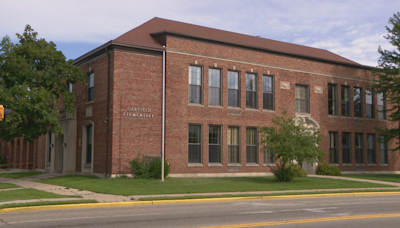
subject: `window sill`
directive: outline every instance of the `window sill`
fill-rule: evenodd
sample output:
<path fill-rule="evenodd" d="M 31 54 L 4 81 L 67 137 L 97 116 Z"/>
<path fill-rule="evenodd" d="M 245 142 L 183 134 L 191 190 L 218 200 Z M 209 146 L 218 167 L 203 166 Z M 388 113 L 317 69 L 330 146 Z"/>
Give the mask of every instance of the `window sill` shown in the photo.
<path fill-rule="evenodd" d="M 348 116 L 341 116 L 341 118 L 346 119 L 352 119 L 352 117 Z"/>
<path fill-rule="evenodd" d="M 263 166 L 266 167 L 274 167 L 277 165 L 274 163 L 263 163 Z"/>
<path fill-rule="evenodd" d="M 257 167 L 260 165 L 257 163 L 246 163 L 246 166 L 249 167 Z"/>
<path fill-rule="evenodd" d="M 347 167 L 352 166 L 354 165 L 350 164 L 346 163 L 347 164 L 342 164 L 342 166 L 346 166 Z"/>
<path fill-rule="evenodd" d="M 203 167 L 203 164 L 199 163 L 188 163 L 188 167 Z"/>
<path fill-rule="evenodd" d="M 224 108 L 222 106 L 210 105 L 207 107 L 212 108 L 222 108 L 220 109 Z"/>
<path fill-rule="evenodd" d="M 367 117 L 366 120 L 371 120 L 372 121 L 377 120 L 375 118 L 371 118 Z"/>
<path fill-rule="evenodd" d="M 222 167 L 224 166 L 220 163 L 210 163 L 209 162 L 208 167 Z"/>
<path fill-rule="evenodd" d="M 368 166 L 375 167 L 373 166 L 377 166 L 377 164 L 368 164 Z"/>
<path fill-rule="evenodd" d="M 339 164 L 335 163 L 330 163 L 329 165 L 335 166 L 339 166 Z"/>
<path fill-rule="evenodd" d="M 364 120 L 364 118 L 362 117 L 354 117 L 355 120 Z"/>
<path fill-rule="evenodd" d="M 203 107 L 204 109 L 204 105 L 203 104 L 189 103 L 188 106 L 197 107 Z"/>
<path fill-rule="evenodd" d="M 276 113 L 275 110 L 263 109 L 263 112 L 272 113 Z"/>
<path fill-rule="evenodd" d="M 86 163 L 85 165 L 84 163 L 84 168 L 91 168 L 92 164 L 90 163 Z"/>
<path fill-rule="evenodd" d="M 230 106 L 227 107 L 228 109 L 241 110 L 241 107 Z"/>
<path fill-rule="evenodd" d="M 335 115 L 328 115 L 328 117 L 333 118 L 339 118 L 339 116 Z"/>
<path fill-rule="evenodd" d="M 259 110 L 255 108 L 247 108 L 244 110 L 249 111 L 254 111 L 258 112 Z"/>
<path fill-rule="evenodd" d="M 387 121 L 387 119 L 376 119 L 379 121 Z"/>
<path fill-rule="evenodd" d="M 307 117 L 311 117 L 311 114 L 310 113 L 298 112 L 297 112 L 296 111 L 295 116 Z"/>
<path fill-rule="evenodd" d="M 229 167 L 230 166 L 235 167 L 239 167 L 242 165 L 239 163 L 228 163 L 227 166 Z"/>
<path fill-rule="evenodd" d="M 379 164 L 379 166 L 383 166 L 388 167 L 389 165 L 385 163 L 381 164 Z"/>
<path fill-rule="evenodd" d="M 85 104 L 85 105 L 92 104 L 95 102 L 93 101 L 87 101 Z"/>
<path fill-rule="evenodd" d="M 355 166 L 364 166 L 365 168 L 365 164 L 355 164 Z"/>

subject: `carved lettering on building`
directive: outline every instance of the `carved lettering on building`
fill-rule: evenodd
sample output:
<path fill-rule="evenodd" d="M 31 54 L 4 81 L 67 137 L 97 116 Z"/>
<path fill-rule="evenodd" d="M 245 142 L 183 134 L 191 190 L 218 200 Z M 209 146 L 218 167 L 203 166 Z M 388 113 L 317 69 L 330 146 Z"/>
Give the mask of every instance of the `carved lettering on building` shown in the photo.
<path fill-rule="evenodd" d="M 286 82 L 282 81 L 280 83 L 280 88 L 283 89 L 290 89 L 290 82 Z"/>
<path fill-rule="evenodd" d="M 323 87 L 319 86 L 315 86 L 314 88 L 314 92 L 317 93 L 318 93 L 322 94 L 323 92 Z"/>
<path fill-rule="evenodd" d="M 155 115 L 151 113 L 151 109 L 150 108 L 134 107 L 128 107 L 126 111 L 124 112 L 123 113 L 123 117 L 127 117 L 142 118 L 153 118 L 154 116 Z"/>

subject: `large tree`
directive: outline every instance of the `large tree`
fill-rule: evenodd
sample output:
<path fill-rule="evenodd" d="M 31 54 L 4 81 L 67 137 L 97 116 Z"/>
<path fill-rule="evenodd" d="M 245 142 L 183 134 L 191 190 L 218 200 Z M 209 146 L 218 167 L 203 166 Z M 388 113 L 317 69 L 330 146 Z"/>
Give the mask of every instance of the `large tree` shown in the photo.
<path fill-rule="evenodd" d="M 378 51 L 381 55 L 379 62 L 379 67 L 373 70 L 373 73 L 378 77 L 377 84 L 372 85 L 371 88 L 377 93 L 383 93 L 387 103 L 385 112 L 387 113 L 387 120 L 399 123 L 400 119 L 400 12 L 396 12 L 389 20 L 390 27 L 386 26 L 388 34 L 384 36 L 393 46 L 394 50 L 385 50 L 380 47 L 379 46 Z M 386 136 L 386 141 L 397 138 L 396 147 L 390 149 L 395 150 L 400 149 L 399 139 L 400 141 L 400 133 L 399 124 L 396 128 L 376 129 Z"/>
<path fill-rule="evenodd" d="M 68 90 L 67 84 L 80 81 L 84 84 L 85 75 L 80 68 L 74 65 L 72 60 L 67 60 L 61 51 L 57 51 L 56 46 L 53 42 L 46 42 L 45 39 L 36 37 L 38 35 L 28 24 L 22 34 L 17 34 L 19 42 L 15 44 L 11 42 L 10 38 L 7 36 L 3 38 L 0 44 L 0 103 L 6 107 L 13 110 L 13 113 L 5 118 L 0 124 L 0 138 L 7 141 L 17 137 L 24 137 L 24 140 L 32 143 L 39 136 L 51 132 L 57 134 L 63 132 L 57 119 L 59 116 L 60 111 L 64 111 L 73 114 L 74 107 L 75 95 Z M 62 100 L 63 104 L 63 110 L 57 109 L 57 103 Z"/>
<path fill-rule="evenodd" d="M 322 159 L 325 152 L 320 150 L 319 147 L 321 140 L 320 132 L 315 129 L 309 129 L 307 123 L 300 121 L 295 117 L 288 117 L 285 111 L 282 116 L 276 116 L 276 118 L 272 120 L 274 126 L 260 128 L 261 140 L 260 144 L 264 146 L 262 150 L 273 152 L 278 163 L 276 170 L 272 170 L 279 181 L 290 181 L 293 176 L 291 169 L 287 168 L 287 164 L 297 161 L 301 164 L 304 160 L 309 163 L 314 163 Z"/>

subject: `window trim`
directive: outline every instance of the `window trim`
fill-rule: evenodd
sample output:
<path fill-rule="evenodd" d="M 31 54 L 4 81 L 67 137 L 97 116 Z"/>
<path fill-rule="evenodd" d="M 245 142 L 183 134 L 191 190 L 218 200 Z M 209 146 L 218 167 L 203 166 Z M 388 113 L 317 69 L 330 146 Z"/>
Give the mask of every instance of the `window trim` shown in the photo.
<path fill-rule="evenodd" d="M 203 105 L 204 103 L 204 98 L 203 100 L 204 92 L 204 69 L 203 69 L 204 67 L 200 65 L 190 64 L 189 65 L 188 71 L 189 76 L 191 71 L 191 67 L 199 67 L 200 69 L 200 77 L 201 77 L 200 81 L 200 85 L 193 85 L 196 86 L 200 86 L 200 101 L 199 103 L 193 102 L 191 102 L 190 97 L 190 92 L 191 86 L 190 81 L 188 76 L 188 103 L 190 104 L 194 104 Z"/>
<path fill-rule="evenodd" d="M 328 115 L 336 116 L 338 115 L 337 100 L 337 84 L 328 83 Z M 329 87 L 332 86 L 333 86 L 334 92 L 334 98 L 332 99 L 330 99 L 329 94 Z M 335 112 L 331 114 L 329 113 L 330 111 L 330 107 L 329 102 L 332 101 L 333 101 L 334 111 Z"/>
<path fill-rule="evenodd" d="M 263 110 L 275 110 L 275 77 L 272 75 L 263 75 L 262 77 L 263 81 L 262 86 L 263 84 Z M 272 82 L 271 88 L 272 86 L 272 92 L 270 93 L 265 93 L 264 90 L 264 80 L 265 76 L 267 79 L 267 77 L 271 78 L 271 84 Z M 271 94 L 272 98 L 272 105 L 271 103 L 272 108 L 270 109 L 264 107 L 264 94 Z"/>
<path fill-rule="evenodd" d="M 202 124 L 190 123 L 188 125 L 188 130 L 187 134 L 188 138 L 187 137 L 188 152 L 188 156 L 187 158 L 188 164 L 203 164 L 203 131 L 203 126 Z M 200 144 L 200 162 L 190 162 L 189 159 L 189 151 L 190 153 L 189 147 L 191 144 L 194 145 Z M 189 138 L 190 128 L 191 124 L 193 126 L 200 126 L 200 143 L 189 143 Z"/>
<path fill-rule="evenodd" d="M 295 84 L 295 113 L 310 113 L 310 87 L 309 85 L 301 84 Z M 307 108 L 306 112 L 297 111 L 297 100 L 303 100 L 305 99 L 296 98 L 296 88 L 298 87 L 303 87 L 307 89 L 306 93 L 306 97 L 307 96 L 305 100 L 307 100 Z"/>
<path fill-rule="evenodd" d="M 209 106 L 223 106 L 223 102 L 222 97 L 223 93 L 222 88 L 222 81 L 223 69 L 221 68 L 209 67 L 208 78 L 208 100 Z M 219 79 L 220 85 L 221 86 L 217 87 L 210 86 L 210 70 L 218 70 L 220 74 L 219 75 Z M 210 88 L 219 88 L 219 105 L 210 104 Z"/>
<path fill-rule="evenodd" d="M 219 144 L 210 144 L 210 142 L 209 141 L 208 156 L 209 157 L 208 162 L 210 164 L 222 164 L 222 141 L 223 137 L 222 132 L 222 125 L 209 125 L 208 137 L 210 140 L 210 127 L 218 127 L 219 129 Z M 210 145 L 219 145 L 220 153 L 219 160 L 221 161 L 217 162 L 211 162 L 210 159 Z"/>
<path fill-rule="evenodd" d="M 235 70 L 228 70 L 227 73 L 227 83 L 228 99 L 228 107 L 241 107 L 241 75 L 240 73 L 242 72 Z M 229 72 L 233 72 L 237 73 L 238 79 L 238 89 L 230 89 L 229 86 Z M 230 106 L 229 103 L 229 90 L 237 90 L 237 106 Z"/>
<path fill-rule="evenodd" d="M 251 109 L 258 109 L 258 74 L 250 72 L 246 72 L 246 85 L 247 83 L 247 75 L 254 75 L 255 77 L 255 91 L 247 90 L 247 85 L 246 88 L 246 108 Z M 249 107 L 247 101 L 247 92 L 251 92 L 255 94 L 255 102 L 254 107 Z"/>

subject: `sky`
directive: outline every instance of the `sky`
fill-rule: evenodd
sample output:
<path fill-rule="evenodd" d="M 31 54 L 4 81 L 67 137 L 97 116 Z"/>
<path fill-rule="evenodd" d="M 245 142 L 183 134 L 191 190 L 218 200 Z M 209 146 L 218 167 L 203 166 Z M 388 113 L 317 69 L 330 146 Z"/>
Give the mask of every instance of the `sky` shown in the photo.
<path fill-rule="evenodd" d="M 155 17 L 164 18 L 244 34 L 323 49 L 327 50 L 364 65 L 377 66 L 380 55 L 377 51 L 378 46 L 388 50 L 394 49 L 383 36 L 388 33 L 384 27 L 389 25 L 387 20 L 400 10 L 400 0 L 394 0 L 314 0 L 203 0 L 199 1 L 187 0 L 16 0 L 0 0 L 0 39 L 8 35 L 14 43 L 19 42 L 15 33 L 22 33 L 27 23 L 38 33 L 39 37 L 53 42 L 57 45 L 57 49 L 63 52 L 67 59 L 74 59 L 111 40 Z"/>

